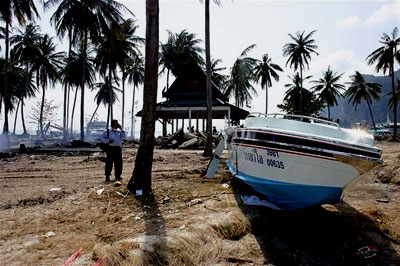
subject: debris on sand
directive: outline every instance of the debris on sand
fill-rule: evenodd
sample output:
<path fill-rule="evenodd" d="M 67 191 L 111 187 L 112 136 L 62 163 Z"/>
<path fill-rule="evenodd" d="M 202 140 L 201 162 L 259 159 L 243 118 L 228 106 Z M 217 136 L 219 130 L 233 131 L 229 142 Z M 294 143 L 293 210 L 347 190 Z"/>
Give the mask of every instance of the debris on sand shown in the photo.
<path fill-rule="evenodd" d="M 54 232 L 50 231 L 48 232 L 43 236 L 48 237 L 55 236 L 56 234 Z"/>
<path fill-rule="evenodd" d="M 99 195 L 101 195 L 105 189 L 103 188 L 99 189 L 95 192 Z"/>
<path fill-rule="evenodd" d="M 81 248 L 79 249 L 74 253 L 71 256 L 62 266 L 67 266 L 69 265 L 76 260 L 76 258 L 80 256 L 83 252 L 83 249 Z"/>
<path fill-rule="evenodd" d="M 57 187 L 49 189 L 50 192 L 54 192 L 61 191 L 62 188 L 60 187 Z"/>

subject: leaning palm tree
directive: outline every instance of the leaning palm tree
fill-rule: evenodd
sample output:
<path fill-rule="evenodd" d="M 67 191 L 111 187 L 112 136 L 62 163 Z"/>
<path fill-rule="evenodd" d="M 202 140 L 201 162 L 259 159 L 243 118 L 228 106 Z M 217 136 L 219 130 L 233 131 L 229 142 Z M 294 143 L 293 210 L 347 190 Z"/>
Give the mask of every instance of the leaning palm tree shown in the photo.
<path fill-rule="evenodd" d="M 338 83 L 340 79 L 344 73 L 338 75 L 337 72 L 333 72 L 328 65 L 328 69 L 323 74 L 323 78 L 318 79 L 311 82 L 317 84 L 311 88 L 314 92 L 319 93 L 319 97 L 321 101 L 327 104 L 328 112 L 328 119 L 330 119 L 330 107 L 338 105 L 337 101 L 337 97 L 343 97 L 340 91 L 345 89 L 345 85 Z"/>
<path fill-rule="evenodd" d="M 257 82 L 261 80 L 261 85 L 262 89 L 265 89 L 266 93 L 266 105 L 265 112 L 267 115 L 268 111 L 268 90 L 272 85 L 271 77 L 275 79 L 275 81 L 279 82 L 279 76 L 277 72 L 278 71 L 283 71 L 281 67 L 278 65 L 271 62 L 271 58 L 269 58 L 268 54 L 264 54 L 262 58 L 262 61 L 257 61 L 256 65 L 253 71 L 254 71 L 255 79 Z"/>
<path fill-rule="evenodd" d="M 135 193 L 137 189 L 143 189 L 143 194 L 151 196 L 152 194 L 151 175 L 154 150 L 154 137 L 156 117 L 157 91 L 158 86 L 159 40 L 159 0 L 146 0 L 146 34 L 145 57 L 145 69 L 143 101 L 143 114 L 141 124 L 140 142 L 136 157 L 134 169 L 130 180 L 127 187 L 131 191 Z"/>
<path fill-rule="evenodd" d="M 361 101 L 366 101 L 368 106 L 372 121 L 375 131 L 376 127 L 371 107 L 372 99 L 379 100 L 381 91 L 381 85 L 377 83 L 370 82 L 366 82 L 363 76 L 357 71 L 356 71 L 354 75 L 350 76 L 351 82 L 348 82 L 349 86 L 348 90 L 344 94 L 345 98 L 349 98 L 349 102 L 353 101 L 352 102 L 353 106 L 357 109 L 357 105 L 361 103 Z"/>
<path fill-rule="evenodd" d="M 230 76 L 226 82 L 224 94 L 228 97 L 235 97 L 235 107 L 241 107 L 245 104 L 247 105 L 251 102 L 252 98 L 251 94 L 257 95 L 256 91 L 252 84 L 254 77 L 253 70 L 257 60 L 253 58 L 247 56 L 248 52 L 249 52 L 255 47 L 255 43 L 245 49 L 241 54 L 239 58 L 237 58 L 231 70 Z"/>
<path fill-rule="evenodd" d="M 289 66 L 294 68 L 295 71 L 300 70 L 300 79 L 301 83 L 303 82 L 303 72 L 306 66 L 308 68 L 312 53 L 319 55 L 315 50 L 319 47 L 315 43 L 315 39 L 312 39 L 312 35 L 317 31 L 315 30 L 308 33 L 310 34 L 305 35 L 305 31 L 301 32 L 300 31 L 296 32 L 296 36 L 289 34 L 290 37 L 293 42 L 285 44 L 283 48 L 283 56 L 288 56 L 289 57 L 286 63 L 286 67 L 289 63 Z M 299 108 L 301 115 L 303 110 L 302 101 L 302 94 L 300 90 L 300 95 L 299 99 L 300 103 Z M 300 85 L 301 88 L 303 88 L 303 84 Z"/>
<path fill-rule="evenodd" d="M 135 96 L 135 92 L 137 87 L 144 82 L 144 75 L 145 71 L 144 66 L 144 58 L 140 56 L 136 55 L 138 56 L 134 56 L 125 70 L 125 75 L 126 75 L 128 79 L 128 83 L 133 84 L 133 90 L 131 112 L 131 137 L 134 138 L 135 136 L 135 123 L 134 116 Z"/>
<path fill-rule="evenodd" d="M 30 60 L 31 67 L 30 71 L 36 75 L 36 79 L 37 87 L 42 86 L 42 100 L 40 114 L 40 131 L 42 138 L 44 138 L 43 123 L 43 111 L 45 99 L 45 93 L 49 83 L 53 86 L 60 79 L 59 72 L 62 67 L 65 60 L 65 52 L 56 52 L 56 46 L 53 41 L 53 38 L 46 34 L 42 36 L 37 44 L 37 49 L 36 54 L 33 55 Z"/>
<path fill-rule="evenodd" d="M 10 102 L 8 98 L 8 76 L 9 54 L 9 49 L 10 45 L 9 38 L 10 28 L 12 28 L 12 22 L 15 17 L 21 25 L 25 24 L 27 20 L 30 21 L 37 17 L 38 13 L 35 4 L 33 0 L 2 0 L 0 3 L 0 20 L 4 21 L 6 26 L 5 29 L 5 50 L 4 79 L 3 83 L 4 90 L 3 94 L 4 102 L 6 105 Z M 5 135 L 5 142 L 6 146 L 9 146 L 9 138 L 8 134 L 9 130 L 8 125 L 8 113 L 9 107 L 5 105 L 5 110 L 4 115 L 5 117 L 3 131 L 3 135 Z"/>
<path fill-rule="evenodd" d="M 378 73 L 381 69 L 385 75 L 388 72 L 391 78 L 392 91 L 392 95 L 396 95 L 394 76 L 394 63 L 396 59 L 399 64 L 400 62 L 400 37 L 398 37 L 398 31 L 397 27 L 395 27 L 390 37 L 386 32 L 382 35 L 380 43 L 383 45 L 371 53 L 367 58 L 367 63 L 370 65 L 376 64 L 376 69 Z M 393 109 L 394 121 L 394 125 L 393 140 L 396 141 L 397 139 L 397 108 L 398 104 L 396 96 L 394 97 Z"/>

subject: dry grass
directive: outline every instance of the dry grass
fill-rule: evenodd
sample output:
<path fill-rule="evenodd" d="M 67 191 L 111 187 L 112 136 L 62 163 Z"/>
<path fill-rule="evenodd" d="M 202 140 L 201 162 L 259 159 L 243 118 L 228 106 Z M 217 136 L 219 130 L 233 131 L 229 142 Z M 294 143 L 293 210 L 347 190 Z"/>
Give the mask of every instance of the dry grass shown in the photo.
<path fill-rule="evenodd" d="M 212 226 L 216 233 L 224 239 L 237 240 L 248 234 L 251 230 L 251 226 L 249 220 L 245 217 L 243 213 L 235 211 L 237 212 L 232 212 L 225 216 L 223 221 L 222 219 L 219 223 L 212 225 Z"/>
<path fill-rule="evenodd" d="M 61 265 L 73 252 L 82 247 L 84 252 L 75 265 L 90 265 L 100 257 L 106 265 L 230 265 L 225 257 L 243 258 L 254 261 L 257 265 L 268 263 L 279 265 L 291 265 L 324 263 L 361 265 L 350 260 L 357 248 L 367 244 L 374 244 L 386 252 L 382 256 L 382 265 L 387 265 L 384 259 L 400 262 L 400 248 L 378 234 L 378 228 L 393 238 L 400 239 L 400 194 L 396 185 L 376 182 L 377 175 L 367 174 L 362 183 L 346 194 L 345 203 L 303 212 L 275 212 L 260 208 L 243 207 L 231 187 L 222 187 L 223 183 L 230 183 L 232 177 L 224 168 L 220 168 L 215 179 L 211 180 L 198 177 L 209 162 L 197 152 L 156 151 L 153 176 L 154 202 L 141 201 L 131 196 L 123 197 L 117 193 L 126 194 L 126 178 L 122 187 L 105 186 L 101 183 L 102 163 L 90 157 L 74 156 L 51 161 L 35 159 L 35 174 L 39 177 L 49 176 L 39 183 L 41 190 L 30 184 L 30 189 L 25 179 L 2 182 L 5 193 L 2 197 L 13 194 L 13 199 L 26 200 L 42 197 L 50 201 L 36 202 L 28 206 L 19 206 L 17 200 L 11 202 L 8 209 L 0 211 L 0 261 L 5 265 Z M 29 163 L 24 160 L 12 166 L 0 163 L 6 169 L 0 176 L 27 176 L 23 170 Z M 48 188 L 62 186 L 62 197 L 49 193 Z M 129 176 L 133 165 L 127 165 L 123 176 Z M 389 204 L 376 202 L 376 198 L 388 198 Z M 50 230 L 57 234 L 51 237 L 43 236 Z M 102 187 L 106 188 L 100 196 L 95 191 Z M 135 152 L 128 150 L 124 156 L 130 156 Z M 388 160 L 388 168 L 396 163 Z M 392 153 L 400 151 L 399 146 Z M 17 188 L 23 186 L 23 191 Z"/>

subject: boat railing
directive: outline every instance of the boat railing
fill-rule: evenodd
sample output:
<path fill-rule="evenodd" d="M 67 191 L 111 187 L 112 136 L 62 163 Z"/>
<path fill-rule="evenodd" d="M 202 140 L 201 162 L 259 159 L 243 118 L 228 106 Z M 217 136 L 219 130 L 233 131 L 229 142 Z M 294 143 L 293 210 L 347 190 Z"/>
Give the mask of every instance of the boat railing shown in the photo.
<path fill-rule="evenodd" d="M 310 116 L 309 116 L 290 114 L 275 113 L 267 114 L 259 112 L 252 112 L 254 113 L 250 113 L 247 117 L 272 117 L 277 118 L 281 117 L 282 119 L 297 120 L 304 122 L 306 122 L 318 124 L 324 124 L 336 127 L 340 130 L 340 127 L 338 123 Z"/>

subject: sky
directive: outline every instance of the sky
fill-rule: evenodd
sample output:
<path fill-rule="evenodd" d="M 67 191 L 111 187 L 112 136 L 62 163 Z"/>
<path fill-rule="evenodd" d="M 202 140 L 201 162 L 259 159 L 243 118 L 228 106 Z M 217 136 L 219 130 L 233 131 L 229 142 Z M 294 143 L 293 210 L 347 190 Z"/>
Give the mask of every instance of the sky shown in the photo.
<path fill-rule="evenodd" d="M 225 74 L 229 73 L 230 68 L 246 47 L 256 43 L 256 46 L 248 55 L 261 60 L 263 54 L 269 54 L 273 62 L 281 66 L 285 72 L 280 74 L 280 82 L 274 82 L 269 91 L 269 113 L 280 112 L 276 105 L 282 102 L 285 92 L 285 84 L 290 83 L 288 76 L 294 75 L 294 70 L 285 66 L 287 58 L 282 56 L 282 46 L 290 41 L 288 34 L 294 34 L 298 31 L 317 31 L 313 36 L 318 46 L 318 55 L 313 55 L 309 66 L 304 75 L 313 75 L 312 79 L 319 79 L 328 66 L 338 73 L 344 73 L 342 81 L 348 81 L 348 76 L 356 71 L 366 74 L 376 74 L 374 67 L 366 64 L 365 58 L 374 50 L 380 46 L 379 39 L 383 33 L 391 33 L 394 27 L 400 27 L 400 1 L 288 1 L 252 0 L 221 0 L 219 5 L 211 4 L 211 57 L 223 60 L 221 67 L 226 67 Z M 199 0 L 160 0 L 160 40 L 163 44 L 168 39 L 167 30 L 177 33 L 185 29 L 196 34 L 197 38 L 204 40 L 204 3 Z M 145 37 L 145 0 L 119 0 L 131 10 L 138 25 L 137 35 Z M 59 106 L 55 123 L 62 125 L 62 105 L 63 93 L 61 85 L 57 85 L 53 88 L 49 88 L 46 94 Z M 259 95 L 254 95 L 249 112 L 265 112 L 265 92 L 258 83 L 254 85 Z M 37 21 L 43 32 L 55 36 L 55 32 L 48 21 L 54 9 L 44 13 L 39 1 L 35 1 L 40 12 L 41 19 Z M 87 90 L 85 102 L 85 117 L 90 117 L 96 107 L 93 99 L 95 93 Z M 126 124 L 130 126 L 129 110 L 132 103 L 132 87 L 128 85 L 126 100 Z M 142 87 L 136 93 L 136 111 L 141 109 L 143 98 Z M 158 101 L 162 101 L 161 92 L 166 85 L 166 78 L 164 74 L 159 80 Z M 55 37 L 59 49 L 67 51 L 68 39 L 60 40 Z M 25 106 L 28 117 L 32 105 L 42 97 L 39 93 L 35 99 L 31 99 Z M 114 114 L 118 120 L 121 116 L 121 98 L 114 108 Z M 106 120 L 106 108 L 102 106 L 98 111 L 98 120 Z M 79 108 L 75 113 L 74 129 L 79 129 Z M 17 124 L 17 133 L 22 127 L 19 118 Z M 35 129 L 35 124 L 29 124 L 32 134 Z M 9 128 L 13 127 L 14 119 L 12 114 Z M 156 131 L 161 131 L 161 124 L 157 123 Z M 222 128 L 222 121 L 218 121 L 216 126 Z M 140 118 L 136 124 L 136 130 L 139 130 Z M 133 17 L 126 13 L 125 18 Z M 306 89 L 312 85 L 305 84 Z M 0 121 L 2 127 L 4 116 Z"/>

